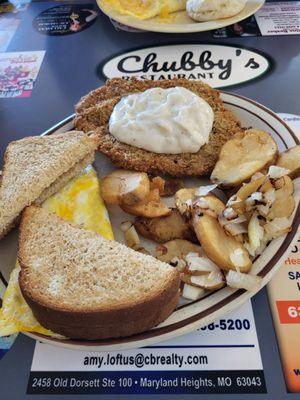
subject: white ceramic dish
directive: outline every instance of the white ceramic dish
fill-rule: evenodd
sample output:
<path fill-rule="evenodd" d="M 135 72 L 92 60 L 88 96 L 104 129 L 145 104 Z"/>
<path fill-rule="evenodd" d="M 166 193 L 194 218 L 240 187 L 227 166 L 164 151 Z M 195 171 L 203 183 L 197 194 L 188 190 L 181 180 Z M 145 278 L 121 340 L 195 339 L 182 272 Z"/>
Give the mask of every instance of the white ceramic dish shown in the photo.
<path fill-rule="evenodd" d="M 123 15 L 117 12 L 110 7 L 104 7 L 101 0 L 97 0 L 98 5 L 102 12 L 111 18 L 120 23 L 136 29 L 139 29 L 149 31 L 167 33 L 187 33 L 207 31 L 217 29 L 234 24 L 252 15 L 262 7 L 265 1 L 263 0 L 248 0 L 244 9 L 239 13 L 232 17 L 224 19 L 214 20 L 207 22 L 198 22 L 194 21 L 187 15 L 186 11 L 182 11 L 174 13 L 167 19 L 162 20 L 158 17 L 145 20 L 141 20 L 132 16 Z"/>
<path fill-rule="evenodd" d="M 240 290 L 235 290 L 227 287 L 216 291 L 199 300 L 191 302 L 183 301 L 168 319 L 158 326 L 146 332 L 126 338 L 101 341 L 94 341 L 58 340 L 37 334 L 25 333 L 31 337 L 40 341 L 64 347 L 85 350 L 117 350 L 135 348 L 152 344 L 190 332 L 200 327 L 208 324 L 239 307 L 256 293 Z M 265 130 L 271 133 L 278 144 L 281 152 L 299 143 L 297 137 L 291 130 L 278 116 L 268 109 L 253 101 L 236 95 L 223 92 L 221 96 L 226 106 L 237 115 L 245 127 L 253 127 Z M 300 178 L 295 183 L 295 189 L 296 207 L 293 216 L 293 229 L 289 234 L 272 241 L 262 255 L 255 260 L 253 268 L 262 278 L 262 286 L 266 285 L 281 265 L 288 250 L 297 239 L 297 230 L 300 218 L 299 206 L 300 188 Z M 0 256 L 1 262 L 0 271 L 4 281 L 8 280 L 10 271 L 15 264 L 17 243 L 15 231 L 0 242 Z M 122 236 L 119 230 L 120 222 L 130 217 L 122 212 L 119 207 L 109 209 L 112 224 L 114 229 L 116 240 L 121 240 Z M 97 157 L 95 165 L 101 177 L 114 168 L 108 158 L 100 154 Z M 69 117 L 43 134 L 52 134 L 56 132 L 63 132 L 73 128 L 72 122 L 73 116 Z M 194 179 L 186 179 L 186 185 L 200 184 L 204 180 Z M 143 243 L 146 248 L 147 243 Z"/>

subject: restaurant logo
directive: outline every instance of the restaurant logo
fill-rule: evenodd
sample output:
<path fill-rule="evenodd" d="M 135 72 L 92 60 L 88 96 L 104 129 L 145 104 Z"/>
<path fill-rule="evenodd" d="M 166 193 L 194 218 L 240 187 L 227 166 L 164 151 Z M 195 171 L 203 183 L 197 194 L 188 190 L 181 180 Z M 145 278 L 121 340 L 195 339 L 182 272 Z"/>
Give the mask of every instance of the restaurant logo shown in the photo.
<path fill-rule="evenodd" d="M 259 53 L 243 47 L 225 45 L 205 44 L 177 44 L 175 45 L 167 45 L 137 49 L 115 56 L 104 63 L 100 64 L 100 72 L 105 78 L 120 77 L 127 79 L 133 76 L 139 77 L 140 79 L 161 80 L 176 78 L 185 78 L 195 80 L 201 80 L 216 88 L 226 87 L 243 83 L 259 78 L 270 70 L 271 62 L 266 56 Z"/>

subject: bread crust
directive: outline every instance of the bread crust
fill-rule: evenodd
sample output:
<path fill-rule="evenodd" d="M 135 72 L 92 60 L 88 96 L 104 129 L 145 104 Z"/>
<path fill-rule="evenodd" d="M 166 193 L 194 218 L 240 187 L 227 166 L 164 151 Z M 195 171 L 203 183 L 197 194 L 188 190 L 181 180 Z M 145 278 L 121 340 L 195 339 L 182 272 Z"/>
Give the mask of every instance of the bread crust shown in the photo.
<path fill-rule="evenodd" d="M 55 332 L 70 338 L 91 340 L 96 339 L 115 338 L 123 336 L 128 336 L 145 331 L 158 324 L 168 317 L 176 307 L 179 297 L 180 274 L 175 268 L 171 270 L 163 285 L 157 286 L 145 293 L 134 301 L 119 300 L 118 303 L 98 303 L 87 306 L 78 307 L 76 303 L 71 303 L 64 306 L 59 302 L 45 296 L 36 289 L 27 271 L 31 268 L 32 261 L 28 249 L 25 244 L 35 226 L 30 226 L 30 220 L 40 208 L 36 206 L 31 206 L 25 210 L 21 221 L 19 237 L 19 249 L 18 258 L 21 269 L 19 276 L 19 285 L 24 298 L 32 310 L 34 315 L 41 325 Z M 62 223 L 72 225 L 64 221 L 62 222 L 57 216 L 47 213 L 47 218 L 55 218 L 54 224 Z M 91 231 L 84 231 L 93 239 L 96 234 Z M 134 251 L 128 248 L 128 252 Z"/>
<path fill-rule="evenodd" d="M 77 115 L 74 121 L 76 128 L 87 132 L 94 129 L 101 138 L 99 151 L 109 157 L 113 163 L 122 168 L 135 170 L 152 174 L 165 173 L 176 177 L 209 175 L 213 169 L 222 146 L 237 133 L 243 132 L 240 123 L 233 113 L 225 108 L 218 91 L 199 81 L 190 81 L 186 79 L 176 79 L 161 81 L 140 81 L 136 79 L 125 81 L 120 78 L 116 78 L 107 81 L 106 85 L 90 93 L 81 100 L 76 107 Z M 209 142 L 196 153 L 170 154 L 159 154 L 147 151 L 118 141 L 109 131 L 108 126 L 109 118 L 115 106 L 121 97 L 130 93 L 141 92 L 154 87 L 168 88 L 177 86 L 182 86 L 194 92 L 208 102 L 214 111 L 214 123 Z"/>
<path fill-rule="evenodd" d="M 129 307 L 124 307 L 119 309 L 95 311 L 80 312 L 65 310 L 58 310 L 40 303 L 28 290 L 22 279 L 22 269 L 19 278 L 20 287 L 24 298 L 30 307 L 35 317 L 43 327 L 72 339 L 83 339 L 92 340 L 125 337 L 146 331 L 164 321 L 174 311 L 179 299 L 178 280 L 178 276 L 174 275 L 168 286 L 159 294 L 142 302 Z"/>

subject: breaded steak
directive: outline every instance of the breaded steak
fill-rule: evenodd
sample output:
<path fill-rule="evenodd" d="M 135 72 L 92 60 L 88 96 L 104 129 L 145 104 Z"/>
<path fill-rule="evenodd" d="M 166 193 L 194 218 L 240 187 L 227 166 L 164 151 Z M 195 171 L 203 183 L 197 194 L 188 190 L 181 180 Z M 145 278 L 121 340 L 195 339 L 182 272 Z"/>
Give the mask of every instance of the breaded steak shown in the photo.
<path fill-rule="evenodd" d="M 125 169 L 134 170 L 150 173 L 167 174 L 178 177 L 201 175 L 207 175 L 211 173 L 217 160 L 221 147 L 235 134 L 242 131 L 240 123 L 233 113 L 225 108 L 217 90 L 200 81 L 191 81 L 184 79 L 176 79 L 161 81 L 138 80 L 134 78 L 128 81 L 120 78 L 115 78 L 107 81 L 106 85 L 94 90 L 80 100 L 76 107 L 77 115 L 75 119 L 76 129 L 86 131 L 97 131 L 101 138 L 101 143 L 98 150 L 108 156 L 116 165 Z M 180 86 L 190 90 L 207 101 L 214 111 L 214 123 L 209 142 L 196 153 L 168 154 L 160 154 L 151 152 L 120 142 L 110 134 L 108 125 L 110 116 L 115 105 L 120 101 L 122 97 L 132 93 L 141 92 L 154 87 L 168 88 Z"/>

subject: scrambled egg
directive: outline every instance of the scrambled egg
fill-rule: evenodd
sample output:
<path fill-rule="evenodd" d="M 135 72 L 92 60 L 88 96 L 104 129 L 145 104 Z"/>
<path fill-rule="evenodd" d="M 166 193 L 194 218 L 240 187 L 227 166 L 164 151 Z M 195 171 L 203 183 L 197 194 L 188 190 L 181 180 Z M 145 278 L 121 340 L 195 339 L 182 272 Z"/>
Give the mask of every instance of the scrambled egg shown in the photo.
<path fill-rule="evenodd" d="M 113 239 L 113 233 L 106 208 L 100 194 L 100 184 L 95 171 L 90 165 L 77 177 L 72 180 L 62 189 L 56 194 L 45 201 L 42 206 L 51 212 L 54 212 L 62 218 L 76 224 L 81 225 L 86 229 L 95 231 L 108 239 Z M 41 326 L 33 315 L 31 310 L 25 301 L 21 293 L 18 282 L 18 278 L 20 267 L 17 263 L 10 276 L 9 283 L 3 298 L 2 308 L 0 311 L 0 336 L 6 336 L 21 331 L 27 331 L 39 333 L 46 335 L 59 337 L 59 336 Z"/>
<path fill-rule="evenodd" d="M 165 17 L 169 14 L 177 11 L 186 10 L 186 0 L 101 0 L 100 3 L 105 8 L 111 8 L 120 13 L 121 14 L 133 16 L 140 19 L 147 19 L 152 18 L 159 15 Z"/>

